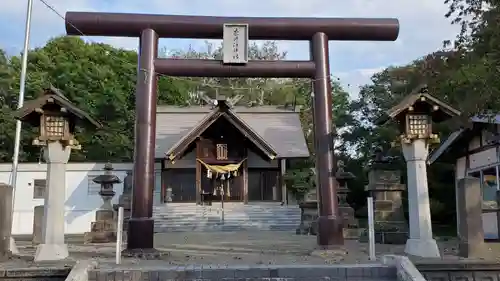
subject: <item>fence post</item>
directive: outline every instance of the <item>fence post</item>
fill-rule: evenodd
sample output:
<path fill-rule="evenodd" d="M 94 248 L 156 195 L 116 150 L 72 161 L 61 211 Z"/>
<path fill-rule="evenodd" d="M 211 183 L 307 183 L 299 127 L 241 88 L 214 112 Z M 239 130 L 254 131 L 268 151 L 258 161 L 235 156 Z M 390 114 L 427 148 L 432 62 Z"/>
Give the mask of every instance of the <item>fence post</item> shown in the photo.
<path fill-rule="evenodd" d="M 123 232 L 123 227 L 124 213 L 124 209 L 123 207 L 119 207 L 118 209 L 117 228 L 116 251 L 115 254 L 116 264 L 120 264 L 121 262 L 121 251 Z"/>
<path fill-rule="evenodd" d="M 372 198 L 371 196 L 367 198 L 368 219 L 368 228 L 369 248 L 369 257 L 372 261 L 376 259 L 375 250 L 375 241 L 374 220 L 374 215 L 373 196 Z"/>

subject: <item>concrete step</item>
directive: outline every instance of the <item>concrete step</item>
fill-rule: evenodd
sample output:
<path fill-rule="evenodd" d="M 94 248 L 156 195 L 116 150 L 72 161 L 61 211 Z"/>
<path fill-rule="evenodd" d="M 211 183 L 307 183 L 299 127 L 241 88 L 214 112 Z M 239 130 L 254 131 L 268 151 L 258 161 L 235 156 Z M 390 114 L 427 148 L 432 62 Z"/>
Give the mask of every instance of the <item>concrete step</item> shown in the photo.
<path fill-rule="evenodd" d="M 227 213 L 223 213 L 226 218 L 240 219 L 243 220 L 253 219 L 272 220 L 281 220 L 296 219 L 300 219 L 300 216 L 296 215 L 285 216 L 273 215 L 243 215 Z M 222 214 L 205 214 L 204 215 L 200 214 L 174 214 L 154 215 L 153 218 L 164 219 L 191 219 L 189 218 L 198 219 L 203 219 L 222 216 Z"/>
<path fill-rule="evenodd" d="M 300 210 L 299 206 L 291 206 L 269 205 L 249 205 L 237 204 L 239 205 L 231 204 L 224 204 L 224 208 L 230 210 L 228 209 L 235 210 Z M 215 203 L 211 206 L 201 206 L 193 204 L 181 204 L 173 205 L 167 204 L 159 206 L 154 206 L 154 211 L 171 210 L 191 210 L 207 208 L 221 208 L 221 203 Z"/>
<path fill-rule="evenodd" d="M 181 210 L 174 209 L 170 210 L 159 210 L 152 212 L 155 214 L 194 214 L 208 212 L 220 212 L 223 210 L 226 212 L 230 213 L 253 214 L 299 214 L 300 216 L 300 210 L 236 210 L 228 209 L 224 208 L 226 209 L 211 209 Z"/>
<path fill-rule="evenodd" d="M 292 232 L 296 230 L 297 226 L 251 226 L 229 225 L 209 226 L 211 227 L 203 226 L 199 226 L 192 225 L 188 226 L 171 226 L 159 227 L 155 226 L 155 233 L 182 232 L 226 232 L 249 231 L 287 231 Z"/>
<path fill-rule="evenodd" d="M 296 206 L 281 206 L 275 202 L 267 203 L 251 204 L 245 205 L 241 203 L 225 203 L 223 210 L 220 203 L 215 203 L 211 206 L 199 206 L 192 203 L 169 203 L 159 206 L 155 206 L 153 213 L 153 217 L 155 221 L 155 232 L 177 232 L 200 231 L 234 231 L 257 230 L 294 231 L 300 223 L 300 209 Z M 224 211 L 224 224 L 221 224 L 221 216 Z"/>
<path fill-rule="evenodd" d="M 280 222 L 272 221 L 237 221 L 224 219 L 224 223 L 227 225 L 231 224 L 232 225 L 245 225 L 249 226 L 256 225 L 298 225 L 301 221 L 284 221 Z M 175 221 L 159 220 L 155 220 L 155 225 L 217 225 L 221 223 L 222 219 L 216 219 L 208 221 Z"/>

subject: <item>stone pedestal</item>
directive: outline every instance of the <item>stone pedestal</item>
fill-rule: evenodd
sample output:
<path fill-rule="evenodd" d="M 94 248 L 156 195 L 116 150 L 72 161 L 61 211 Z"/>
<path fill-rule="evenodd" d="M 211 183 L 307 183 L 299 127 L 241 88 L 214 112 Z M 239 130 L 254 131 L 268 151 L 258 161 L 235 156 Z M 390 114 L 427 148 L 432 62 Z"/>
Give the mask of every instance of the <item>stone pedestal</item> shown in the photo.
<path fill-rule="evenodd" d="M 374 209 L 375 235 L 376 243 L 391 244 L 404 244 L 408 236 L 407 226 L 404 215 L 402 200 L 402 196 L 405 186 L 400 183 L 401 179 L 401 175 L 400 171 L 394 170 L 384 170 L 379 167 L 374 167 L 369 173 L 369 183 L 366 188 L 374 199 Z M 364 233 L 363 241 L 366 240 L 366 233 Z"/>
<path fill-rule="evenodd" d="M 91 231 L 84 234 L 84 243 L 108 243 L 116 241 L 116 224 L 114 212 L 113 210 L 97 210 L 96 213 L 96 217 L 95 222 L 91 222 Z"/>
<path fill-rule="evenodd" d="M 303 202 L 298 204 L 301 210 L 301 221 L 299 226 L 296 231 L 296 234 L 301 235 L 317 235 L 318 204 L 318 201 L 313 201 L 309 202 Z"/>
<path fill-rule="evenodd" d="M 408 198 L 409 214 L 410 237 L 407 241 L 405 249 L 405 253 L 419 257 L 434 258 L 440 257 L 440 252 L 436 242 L 433 238 L 427 177 L 426 162 L 428 155 L 428 144 L 426 139 L 415 139 L 408 143 L 401 141 L 403 153 L 407 163 Z"/>
<path fill-rule="evenodd" d="M 301 235 L 316 235 L 318 230 L 317 231 L 318 209 L 317 193 L 315 189 L 306 194 L 303 202 L 299 203 L 299 206 L 301 210 L 301 220 L 300 224 L 296 230 L 296 234 Z"/>
<path fill-rule="evenodd" d="M 7 259 L 12 255 L 10 248 L 10 243 L 12 224 L 12 202 L 13 190 L 12 186 L 0 182 L 0 261 Z"/>
<path fill-rule="evenodd" d="M 63 146 L 61 142 L 57 141 L 53 141 L 48 143 L 44 151 L 44 156 L 47 163 L 47 189 L 45 193 L 44 206 L 44 212 L 42 230 L 42 242 L 37 247 L 35 255 L 35 261 L 47 261 L 64 259 L 69 256 L 67 246 L 64 240 L 65 227 L 66 175 L 66 166 L 70 156 L 71 148 L 68 146 Z"/>
<path fill-rule="evenodd" d="M 484 241 L 484 237 L 482 221 L 482 205 L 481 184 L 479 179 L 475 178 L 465 178 L 458 181 L 456 192 L 457 192 L 457 215 L 459 219 L 457 228 L 458 232 L 459 243 L 458 256 L 466 258 L 480 258 L 484 257 L 486 249 Z"/>

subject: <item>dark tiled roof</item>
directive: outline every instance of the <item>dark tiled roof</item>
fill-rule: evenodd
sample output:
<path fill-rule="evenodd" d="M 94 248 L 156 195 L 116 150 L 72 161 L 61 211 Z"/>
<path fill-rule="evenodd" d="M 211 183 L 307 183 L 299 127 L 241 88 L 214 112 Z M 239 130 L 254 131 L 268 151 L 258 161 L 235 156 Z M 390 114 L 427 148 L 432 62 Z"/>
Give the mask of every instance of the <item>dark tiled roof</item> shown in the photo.
<path fill-rule="evenodd" d="M 231 109 L 237 116 L 277 152 L 277 157 L 289 158 L 304 157 L 308 157 L 309 153 L 301 125 L 298 112 L 273 106 L 246 107 L 242 106 L 236 106 Z M 156 149 L 155 154 L 156 158 L 166 158 L 165 153 L 167 152 L 206 117 L 213 108 L 209 106 L 176 107 L 170 106 L 159 106 L 157 116 L 157 126 Z"/>
<path fill-rule="evenodd" d="M 413 106 L 420 101 L 421 98 L 425 98 L 425 102 L 430 104 L 439 106 L 438 111 L 432 114 L 433 120 L 435 122 L 441 122 L 447 119 L 452 117 L 461 115 L 461 112 L 442 101 L 432 96 L 428 92 L 427 85 L 423 84 L 418 87 L 411 93 L 405 97 L 396 105 L 389 109 L 383 117 L 376 121 L 377 124 L 381 124 L 385 123 L 401 114 L 408 110 L 409 107 Z"/>
<path fill-rule="evenodd" d="M 97 127 L 97 128 L 101 128 L 102 126 L 98 121 L 92 118 L 89 114 L 78 108 L 73 104 L 69 100 L 60 90 L 52 86 L 48 88 L 44 89 L 44 94 L 36 99 L 27 101 L 22 108 L 17 111 L 15 116 L 22 121 L 33 122 L 38 123 L 38 118 L 34 119 L 32 115 L 39 115 L 39 113 L 35 112 L 36 108 L 42 107 L 51 99 L 61 106 L 65 108 L 75 116 L 81 119 L 81 121 L 87 122 Z"/>

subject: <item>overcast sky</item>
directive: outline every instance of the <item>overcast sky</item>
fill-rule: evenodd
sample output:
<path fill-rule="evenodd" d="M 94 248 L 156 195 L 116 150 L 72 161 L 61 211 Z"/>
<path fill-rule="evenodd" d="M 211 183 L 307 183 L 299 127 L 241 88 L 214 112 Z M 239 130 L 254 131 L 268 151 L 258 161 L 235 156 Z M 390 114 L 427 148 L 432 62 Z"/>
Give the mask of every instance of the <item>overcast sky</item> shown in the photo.
<path fill-rule="evenodd" d="M 68 11 L 93 11 L 190 15 L 228 16 L 321 17 L 390 17 L 399 18 L 401 27 L 399 39 L 395 42 L 330 42 L 330 53 L 331 73 L 340 78 L 344 86 L 355 97 L 359 86 L 368 83 L 372 74 L 390 65 L 404 64 L 435 50 L 441 46 L 443 40 L 453 38 L 458 30 L 456 26 L 452 26 L 444 16 L 448 8 L 442 0 L 270 0 L 119 0 L 45 0 L 63 15 Z M 0 47 L 10 54 L 18 54 L 22 48 L 24 37 L 24 29 L 27 0 L 8 1 L 0 1 Z M 38 0 L 34 0 L 31 47 L 41 46 L 50 38 L 64 34 L 64 20 L 45 6 Z M 288 59 L 309 59 L 307 42 L 280 42 L 281 49 L 288 52 Z M 137 39 L 127 38 L 113 38 L 87 37 L 94 42 L 105 42 L 115 46 L 130 49 L 137 49 Z M 199 40 L 163 40 L 159 41 L 161 46 L 171 49 L 189 48 L 187 46 L 201 47 L 204 43 Z"/>

